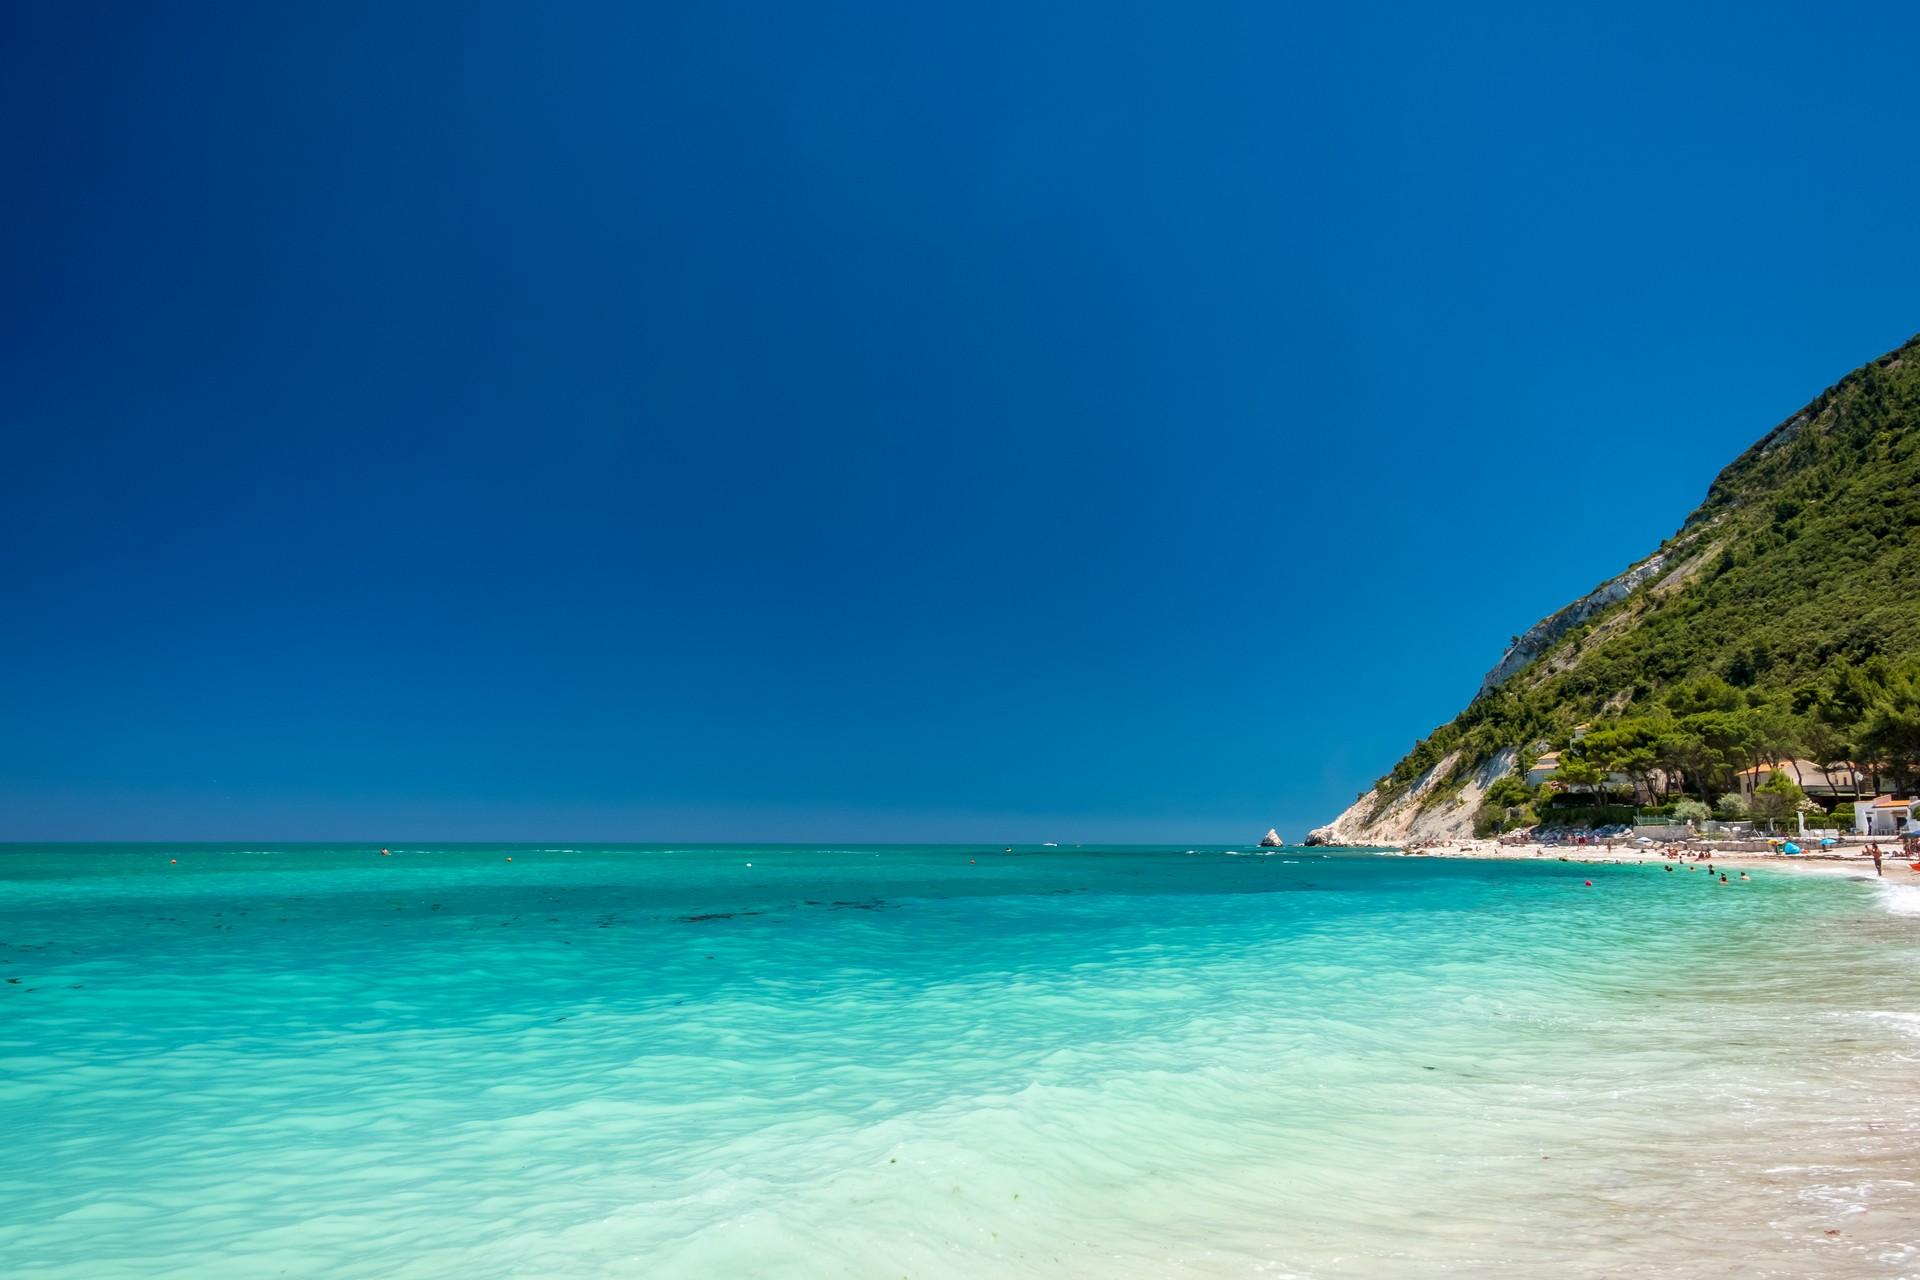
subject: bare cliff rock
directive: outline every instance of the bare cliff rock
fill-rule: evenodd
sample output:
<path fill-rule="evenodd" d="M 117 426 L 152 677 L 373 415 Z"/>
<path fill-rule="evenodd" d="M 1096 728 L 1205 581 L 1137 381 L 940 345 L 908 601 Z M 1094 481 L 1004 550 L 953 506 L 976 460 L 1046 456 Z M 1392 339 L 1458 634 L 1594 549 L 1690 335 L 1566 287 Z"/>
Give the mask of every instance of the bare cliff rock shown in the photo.
<path fill-rule="evenodd" d="M 1462 839 L 1472 836 L 1474 815 L 1488 786 L 1514 769 L 1517 753 L 1506 749 L 1485 762 L 1470 775 L 1463 786 L 1451 791 L 1445 785 L 1460 765 L 1457 752 L 1444 757 L 1402 793 L 1384 801 L 1377 788 L 1366 793 L 1334 821 L 1309 833 L 1307 844 L 1394 847 L 1417 841 Z"/>
<path fill-rule="evenodd" d="M 1665 550 L 1647 558 L 1591 592 L 1536 623 L 1520 636 L 1484 678 L 1476 697 L 1482 696 L 1495 689 L 1547 652 L 1566 633 L 1624 600 L 1643 585 L 1659 577 L 1673 560 L 1673 551 Z"/>

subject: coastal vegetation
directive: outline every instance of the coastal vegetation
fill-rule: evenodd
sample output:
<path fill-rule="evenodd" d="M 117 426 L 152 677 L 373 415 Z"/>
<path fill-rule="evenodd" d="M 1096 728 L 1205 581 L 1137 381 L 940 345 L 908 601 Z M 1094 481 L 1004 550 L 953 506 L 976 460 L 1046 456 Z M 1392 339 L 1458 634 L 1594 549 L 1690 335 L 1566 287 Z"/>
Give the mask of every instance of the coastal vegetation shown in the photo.
<path fill-rule="evenodd" d="M 1475 824 L 1484 832 L 1526 825 L 1553 808 L 1613 806 L 1699 817 L 1700 810 L 1776 822 L 1806 802 L 1806 762 L 1847 777 L 1862 774 L 1876 791 L 1920 783 L 1920 338 L 1848 375 L 1736 459 L 1713 483 L 1704 502 L 1610 603 L 1584 610 L 1521 665 L 1506 660 L 1472 704 L 1413 748 L 1375 787 L 1376 806 L 1404 794 L 1438 768 L 1447 773 L 1420 795 L 1423 806 L 1451 803 L 1465 782 L 1501 751 L 1513 751 L 1517 771 L 1490 784 L 1478 800 Z M 1558 753 L 1550 779 L 1527 780 L 1528 765 L 1548 752 Z"/>

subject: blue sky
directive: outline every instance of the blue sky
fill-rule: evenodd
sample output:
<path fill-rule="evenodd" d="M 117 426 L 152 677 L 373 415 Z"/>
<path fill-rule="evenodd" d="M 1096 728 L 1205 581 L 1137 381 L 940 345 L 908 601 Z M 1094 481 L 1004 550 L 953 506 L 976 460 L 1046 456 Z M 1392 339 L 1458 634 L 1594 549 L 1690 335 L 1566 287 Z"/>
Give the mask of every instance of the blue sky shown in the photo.
<path fill-rule="evenodd" d="M 1 200 L 0 837 L 1237 840 L 1324 821 L 1465 700 L 1511 635 L 1655 546 L 1738 451 L 1843 373 L 1920 330 L 1911 6 L 1566 7 L 477 5 L 11 5 L 0 18 Z"/>

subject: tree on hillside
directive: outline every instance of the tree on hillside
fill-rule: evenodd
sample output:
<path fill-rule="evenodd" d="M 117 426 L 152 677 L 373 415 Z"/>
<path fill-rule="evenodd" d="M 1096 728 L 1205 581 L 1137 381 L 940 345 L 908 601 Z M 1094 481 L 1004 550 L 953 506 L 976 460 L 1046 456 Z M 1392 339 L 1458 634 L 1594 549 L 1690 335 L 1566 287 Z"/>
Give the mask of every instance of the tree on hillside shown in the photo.
<path fill-rule="evenodd" d="M 1690 799 L 1684 799 L 1675 803 L 1673 810 L 1673 816 L 1677 821 L 1691 823 L 1704 821 L 1711 817 L 1711 810 L 1702 802 Z"/>
<path fill-rule="evenodd" d="M 1825 765 L 1841 761 L 1851 770 L 1862 770 L 1867 753 L 1857 739 L 1870 707 L 1883 689 L 1883 668 L 1875 664 L 1864 670 L 1843 658 L 1835 661 L 1819 684 L 1803 689 L 1795 701 L 1804 704 L 1802 720 L 1807 739 L 1807 748 L 1817 762 Z"/>
<path fill-rule="evenodd" d="M 1674 728 L 1662 734 L 1655 747 L 1664 764 L 1682 771 L 1702 801 L 1709 800 L 1712 788 L 1730 786 L 1736 773 L 1748 764 L 1753 755 L 1756 732 L 1748 710 L 1708 710 L 1684 716 Z"/>
<path fill-rule="evenodd" d="M 1675 685 L 1669 690 L 1664 700 L 1677 716 L 1686 717 L 1705 712 L 1732 712 L 1744 706 L 1744 698 L 1740 691 L 1721 678 L 1714 676 L 1704 676 Z"/>
<path fill-rule="evenodd" d="M 1753 764 L 1786 765 L 1798 782 L 1805 784 L 1794 761 L 1805 749 L 1805 735 L 1801 721 L 1783 703 L 1768 703 L 1751 709 L 1748 716 L 1752 736 L 1751 749 L 1754 757 Z"/>
<path fill-rule="evenodd" d="M 1605 772 L 1624 774 L 1635 780 L 1636 799 L 1652 802 L 1657 796 L 1656 778 L 1659 762 L 1655 748 L 1662 725 L 1648 716 L 1618 721 L 1588 734 L 1579 745 L 1586 757 Z"/>
<path fill-rule="evenodd" d="M 1795 811 L 1807 799 L 1804 790 L 1786 773 L 1776 771 L 1754 789 L 1753 804 L 1756 812 L 1766 820 L 1771 831 L 1776 821 Z"/>
<path fill-rule="evenodd" d="M 1903 669 L 1889 674 L 1883 686 L 1868 706 L 1857 736 L 1862 751 L 1884 767 L 1897 781 L 1908 782 L 1920 774 L 1920 664 L 1911 664 Z"/>
<path fill-rule="evenodd" d="M 1697 791 L 1703 801 L 1709 794 L 1707 787 L 1709 755 L 1706 745 L 1700 735 L 1681 725 L 1673 725 L 1662 730 L 1656 739 L 1654 750 L 1661 767 L 1669 773 L 1683 776 L 1687 784 Z"/>
<path fill-rule="evenodd" d="M 1849 777 L 1854 769 L 1855 751 L 1849 734 L 1825 719 L 1816 710 L 1801 718 L 1802 744 L 1806 757 L 1820 766 L 1827 775 L 1826 781 L 1831 785 L 1836 775 L 1844 770 Z"/>
<path fill-rule="evenodd" d="M 1554 779 L 1565 785 L 1569 790 L 1591 792 L 1604 790 L 1608 775 L 1589 760 L 1576 756 L 1567 755 L 1563 757 Z"/>

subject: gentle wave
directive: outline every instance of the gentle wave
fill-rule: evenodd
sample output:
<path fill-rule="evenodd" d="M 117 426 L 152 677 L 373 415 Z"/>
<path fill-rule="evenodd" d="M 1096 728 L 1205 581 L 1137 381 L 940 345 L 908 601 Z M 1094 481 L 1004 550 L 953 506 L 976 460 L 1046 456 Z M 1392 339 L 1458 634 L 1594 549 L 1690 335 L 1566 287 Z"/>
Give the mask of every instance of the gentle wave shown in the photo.
<path fill-rule="evenodd" d="M 1891 914 L 1902 916 L 1920 916 L 1920 885 L 1883 882 L 1878 884 L 1878 891 L 1882 905 Z"/>

